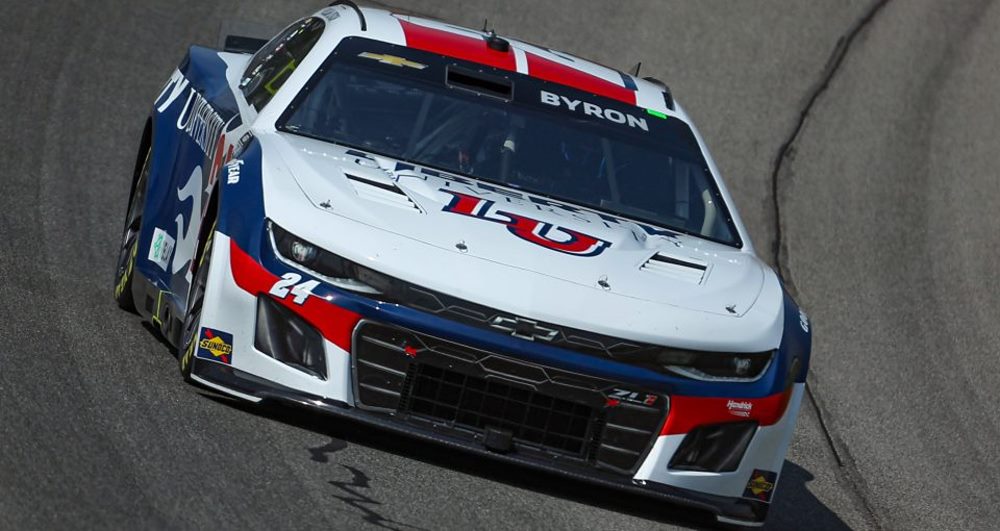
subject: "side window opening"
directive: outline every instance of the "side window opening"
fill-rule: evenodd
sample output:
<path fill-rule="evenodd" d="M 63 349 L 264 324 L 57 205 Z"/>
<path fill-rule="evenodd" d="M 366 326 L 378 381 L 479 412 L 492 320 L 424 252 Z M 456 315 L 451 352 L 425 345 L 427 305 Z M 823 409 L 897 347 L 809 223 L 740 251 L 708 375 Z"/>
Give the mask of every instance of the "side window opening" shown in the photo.
<path fill-rule="evenodd" d="M 325 29 L 325 24 L 320 18 L 310 17 L 288 27 L 259 51 L 251 61 L 240 83 L 240 87 L 249 104 L 259 111 L 265 106 L 283 85 L 317 42 Z"/>

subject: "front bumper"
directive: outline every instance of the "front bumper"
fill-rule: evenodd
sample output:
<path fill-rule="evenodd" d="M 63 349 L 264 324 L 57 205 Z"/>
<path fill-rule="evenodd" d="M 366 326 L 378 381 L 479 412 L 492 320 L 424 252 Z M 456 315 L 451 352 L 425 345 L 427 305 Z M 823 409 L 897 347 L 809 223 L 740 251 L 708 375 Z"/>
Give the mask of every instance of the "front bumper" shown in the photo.
<path fill-rule="evenodd" d="M 760 501 L 719 496 L 644 480 L 633 479 L 610 473 L 602 473 L 596 470 L 584 471 L 524 458 L 515 453 L 505 454 L 493 452 L 481 445 L 470 444 L 467 440 L 451 436 L 429 429 L 421 429 L 409 424 L 394 421 L 391 417 L 356 408 L 342 402 L 311 395 L 279 385 L 230 367 L 215 363 L 195 362 L 192 375 L 195 380 L 217 390 L 257 402 L 266 401 L 301 407 L 337 417 L 348 419 L 386 431 L 415 438 L 447 447 L 507 463 L 543 471 L 569 480 L 580 481 L 656 500 L 661 500 L 714 514 L 722 522 L 752 526 L 762 524 L 768 513 L 768 504 Z"/>
<path fill-rule="evenodd" d="M 562 459 L 550 452 L 538 452 L 518 445 L 505 451 L 489 450 L 482 436 L 453 430 L 435 423 L 415 422 L 386 408 L 361 408 L 354 364 L 359 356 L 352 355 L 355 332 L 361 322 L 395 320 L 386 307 L 369 310 L 344 303 L 332 297 L 312 296 L 300 304 L 268 294 L 274 286 L 291 268 L 264 260 L 268 267 L 245 254 L 223 234 L 217 234 L 201 327 L 222 332 L 232 341 L 231 355 L 223 362 L 210 356 L 195 357 L 192 379 L 216 390 L 254 402 L 266 400 L 294 404 L 502 461 L 542 470 L 570 479 L 580 480 L 713 513 L 722 522 L 753 526 L 763 524 L 793 430 L 804 386 L 800 382 L 779 397 L 738 399 L 753 406 L 752 419 L 760 422 L 735 471 L 713 472 L 670 469 L 670 461 L 690 431 L 699 425 L 747 420 L 743 417 L 734 417 L 729 398 L 705 398 L 669 394 L 670 408 L 665 423 L 662 419 L 634 466 L 621 467 L 595 466 L 595 459 Z M 321 331 L 327 367 L 326 380 L 282 363 L 254 348 L 256 312 L 259 297 L 273 297 Z M 613 375 L 599 376 L 635 389 L 650 390 L 650 386 Z M 752 481 L 766 475 L 765 488 L 750 489 Z M 417 328 L 413 322 L 391 322 L 410 330 Z M 552 365 L 533 359 L 543 369 Z M 497 346 L 491 352 L 511 352 Z M 446 339 L 467 344 L 455 336 Z M 451 330 L 460 336 L 461 326 Z"/>

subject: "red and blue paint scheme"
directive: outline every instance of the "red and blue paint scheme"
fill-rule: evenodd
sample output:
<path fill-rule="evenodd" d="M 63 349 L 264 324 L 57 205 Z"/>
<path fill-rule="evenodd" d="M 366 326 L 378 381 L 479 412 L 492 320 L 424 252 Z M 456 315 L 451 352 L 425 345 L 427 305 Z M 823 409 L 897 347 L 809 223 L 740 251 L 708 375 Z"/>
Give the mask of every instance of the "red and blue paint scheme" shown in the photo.
<path fill-rule="evenodd" d="M 809 365 L 811 325 L 775 275 L 756 255 L 715 167 L 693 127 L 693 147 L 702 152 L 714 189 L 735 234 L 728 244 L 617 213 L 371 151 L 295 134 L 279 126 L 333 55 L 360 46 L 388 68 L 421 70 L 438 58 L 543 90 L 540 107 L 559 92 L 584 118 L 647 126 L 635 116 L 656 116 L 690 128 L 688 116 L 659 85 L 561 53 L 509 39 L 503 47 L 489 34 L 380 11 L 337 5 L 297 22 L 254 56 L 193 47 L 154 102 L 136 169 L 136 182 L 150 154 L 132 287 L 137 309 L 183 352 L 185 320 L 197 306 L 194 357 L 185 361 L 192 380 L 242 399 L 293 402 L 507 461 L 694 506 L 716 513 L 721 521 L 754 525 L 763 522 L 791 439 Z M 423 415 L 398 399 L 419 392 L 417 382 L 457 349 L 469 364 L 462 376 L 533 394 L 529 405 L 556 399 L 584 411 L 579 437 L 587 440 L 577 453 L 550 446 L 510 419 L 498 419 L 452 432 L 422 424 Z M 254 64 L 282 53 L 300 53 L 267 86 L 263 105 L 252 97 Z M 634 449 L 614 449 L 633 440 L 606 427 L 633 409 L 653 419 L 629 432 L 645 434 Z M 399 350 L 398 369 L 368 377 L 369 357 L 386 353 Z M 288 353 L 273 340 L 290 325 L 302 338 Z M 377 403 L 366 394 L 381 384 L 398 398 Z M 304 52 L 281 42 L 315 32 Z M 333 262 L 350 278 L 319 271 Z M 751 373 L 719 374 L 730 362 Z M 205 279 L 203 296 L 193 296 L 199 276 Z M 698 369 L 699 356 L 722 362 Z M 305 259 L 318 252 L 330 257 L 326 263 Z"/>

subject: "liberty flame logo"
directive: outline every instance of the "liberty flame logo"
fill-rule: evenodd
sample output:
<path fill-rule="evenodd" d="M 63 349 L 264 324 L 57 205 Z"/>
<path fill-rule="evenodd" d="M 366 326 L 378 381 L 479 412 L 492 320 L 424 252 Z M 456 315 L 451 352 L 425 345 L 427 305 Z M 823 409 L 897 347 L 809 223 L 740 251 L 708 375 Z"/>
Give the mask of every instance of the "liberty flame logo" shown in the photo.
<path fill-rule="evenodd" d="M 611 246 L 610 242 L 570 229 L 509 212 L 494 209 L 495 201 L 444 189 L 440 190 L 454 197 L 452 201 L 444 207 L 443 211 L 484 220 L 504 225 L 511 234 L 523 240 L 561 253 L 584 257 L 595 257 Z"/>

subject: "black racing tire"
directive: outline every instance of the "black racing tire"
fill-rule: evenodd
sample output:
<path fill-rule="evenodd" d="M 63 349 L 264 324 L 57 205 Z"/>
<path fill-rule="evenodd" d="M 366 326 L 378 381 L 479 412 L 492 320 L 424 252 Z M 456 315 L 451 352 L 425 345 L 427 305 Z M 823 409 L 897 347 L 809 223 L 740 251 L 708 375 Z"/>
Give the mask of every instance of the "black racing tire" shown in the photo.
<path fill-rule="evenodd" d="M 202 248 L 192 282 L 188 306 L 183 323 L 178 362 L 181 374 L 186 381 L 190 382 L 193 362 L 197 348 L 202 310 L 209 272 L 216 224 L 213 219 L 211 228 L 207 233 L 205 243 Z"/>
<path fill-rule="evenodd" d="M 114 298 L 120 308 L 134 313 L 136 309 L 132 288 L 138 251 L 139 238 L 148 184 L 148 180 L 150 168 L 151 148 L 147 148 L 143 164 L 130 196 L 125 218 L 117 264 L 114 285 Z"/>

